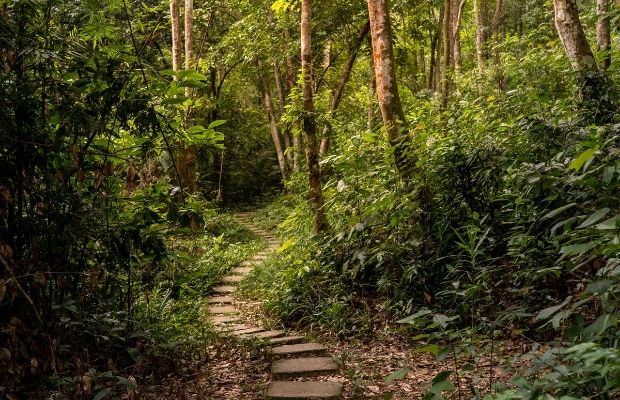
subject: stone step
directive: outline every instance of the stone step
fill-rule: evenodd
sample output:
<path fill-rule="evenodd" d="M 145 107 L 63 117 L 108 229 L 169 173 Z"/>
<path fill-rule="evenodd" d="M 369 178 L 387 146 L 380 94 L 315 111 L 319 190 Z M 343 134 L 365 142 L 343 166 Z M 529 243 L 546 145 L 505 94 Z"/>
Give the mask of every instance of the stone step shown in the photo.
<path fill-rule="evenodd" d="M 233 306 L 227 305 L 219 305 L 215 306 L 210 306 L 208 311 L 212 314 L 235 314 L 239 311 Z"/>
<path fill-rule="evenodd" d="M 254 267 L 255 265 L 255 263 L 245 260 L 247 261 L 243 261 L 238 265 L 241 267 Z"/>
<path fill-rule="evenodd" d="M 245 275 L 249 273 L 253 270 L 253 267 L 240 267 L 242 266 L 233 268 L 231 272 L 234 274 L 241 275 Z"/>
<path fill-rule="evenodd" d="M 287 336 L 276 338 L 271 339 L 269 342 L 270 345 L 287 345 L 300 343 L 304 341 L 305 340 L 305 336 L 299 336 L 295 335 L 297 336 Z"/>
<path fill-rule="evenodd" d="M 256 255 L 258 256 L 254 256 L 251 260 L 255 262 L 261 262 L 267 259 L 267 256 L 262 256 Z"/>
<path fill-rule="evenodd" d="M 221 325 L 218 330 L 221 332 L 229 332 L 243 330 L 255 328 L 251 325 L 242 324 L 236 325 L 229 324 L 227 325 Z"/>
<path fill-rule="evenodd" d="M 228 283 L 239 283 L 243 278 L 242 276 L 236 275 L 231 275 L 229 276 L 224 276 L 221 280 L 221 282 Z"/>
<path fill-rule="evenodd" d="M 228 324 L 240 322 L 243 320 L 238 316 L 224 315 L 218 315 L 220 316 L 216 316 L 211 319 L 213 323 L 217 325 L 222 324 Z"/>
<path fill-rule="evenodd" d="M 252 339 L 271 339 L 279 337 L 284 336 L 285 332 L 277 330 L 270 330 L 272 331 L 267 331 L 261 332 L 245 335 L 243 335 L 243 338 Z"/>
<path fill-rule="evenodd" d="M 342 383 L 336 382 L 321 381 L 299 382 L 275 381 L 270 384 L 265 396 L 266 400 L 300 400 L 313 399 L 336 400 L 342 399 L 342 395 L 343 387 Z"/>
<path fill-rule="evenodd" d="M 338 371 L 338 367 L 332 358 L 326 357 L 313 357 L 307 358 L 302 358 L 284 359 L 274 361 L 271 366 L 272 378 L 275 379 L 284 379 L 302 377 L 306 377 L 330 375 Z"/>
<path fill-rule="evenodd" d="M 324 356 L 326 352 L 326 348 L 322 345 L 317 343 L 302 343 L 300 344 L 291 344 L 273 347 L 270 352 L 271 357 L 275 359 L 288 357 L 295 356 Z"/>
<path fill-rule="evenodd" d="M 223 285 L 219 286 L 215 286 L 211 289 L 213 293 L 222 294 L 234 293 L 237 289 L 237 287 L 236 286 L 228 285 Z"/>
<path fill-rule="evenodd" d="M 234 298 L 229 296 L 212 296 L 206 299 L 209 304 L 216 304 L 220 303 L 225 304 L 229 304 L 234 302 Z"/>
<path fill-rule="evenodd" d="M 264 331 L 264 329 L 259 327 L 251 327 L 249 328 L 240 330 L 236 330 L 231 334 L 235 335 L 246 335 L 259 333 Z"/>

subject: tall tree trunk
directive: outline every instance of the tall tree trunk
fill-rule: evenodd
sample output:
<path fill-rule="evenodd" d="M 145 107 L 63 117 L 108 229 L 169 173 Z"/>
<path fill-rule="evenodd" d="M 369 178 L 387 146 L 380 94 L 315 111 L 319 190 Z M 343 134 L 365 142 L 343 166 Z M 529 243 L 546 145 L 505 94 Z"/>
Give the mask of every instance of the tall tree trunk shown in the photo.
<path fill-rule="evenodd" d="M 180 22 L 179 5 L 178 0 L 170 0 L 171 31 L 172 41 L 171 52 L 172 50 L 172 68 L 174 72 L 178 72 L 181 64 L 181 52 Z M 177 80 L 176 74 L 175 74 L 174 79 Z"/>
<path fill-rule="evenodd" d="M 389 0 L 368 0 L 368 4 L 373 53 L 375 68 L 377 96 L 387 135 L 393 149 L 396 166 L 403 177 L 411 174 L 411 165 L 405 153 L 405 148 L 408 143 L 407 133 L 402 131 L 405 118 L 400 99 L 396 80 L 395 65 L 393 50 L 391 24 L 389 10 Z"/>
<path fill-rule="evenodd" d="M 501 90 L 505 90 L 506 86 L 502 63 L 501 62 L 500 46 L 502 41 L 502 31 L 503 9 L 503 0 L 496 0 L 492 24 L 492 28 L 494 52 L 494 59 L 496 71 L 496 77 L 499 89 Z"/>
<path fill-rule="evenodd" d="M 270 88 L 268 87 L 266 79 L 262 76 L 262 72 L 259 70 L 260 78 L 259 77 L 260 85 L 260 89 L 262 93 L 262 97 L 264 108 L 269 122 L 272 139 L 276 153 L 278 162 L 282 177 L 285 181 L 287 177 L 287 167 L 285 158 L 281 143 L 281 140 L 277 125 L 275 113 L 273 108 L 272 99 L 270 92 Z"/>
<path fill-rule="evenodd" d="M 474 12 L 476 24 L 476 51 L 478 71 L 480 78 L 483 76 L 486 65 L 487 55 L 486 43 L 488 38 L 488 0 L 474 0 Z"/>
<path fill-rule="evenodd" d="M 447 106 L 450 93 L 452 74 L 451 70 L 453 65 L 452 58 L 453 53 L 452 46 L 452 25 L 453 21 L 452 16 L 452 0 L 445 0 L 444 3 L 443 34 L 442 32 L 443 40 L 443 52 L 442 85 L 443 107 Z"/>
<path fill-rule="evenodd" d="M 300 168 L 300 159 L 302 152 L 302 144 L 301 135 L 294 130 L 293 128 L 292 132 L 293 146 L 293 172 L 299 172 Z M 294 61 L 292 56 L 287 52 L 286 59 L 286 70 L 287 84 L 290 92 L 296 84 L 296 70 Z M 288 29 L 284 29 L 284 35 L 286 43 L 290 43 L 291 39 Z"/>
<path fill-rule="evenodd" d="M 593 54 L 580 21 L 578 10 L 575 0 L 554 0 L 555 21 L 555 25 L 564 48 L 574 70 L 577 71 L 596 70 L 596 66 Z"/>
<path fill-rule="evenodd" d="M 278 106 L 280 115 L 284 115 L 284 111 L 285 101 L 286 97 L 282 81 L 280 68 L 279 63 L 276 63 L 274 69 L 274 75 L 277 93 L 278 93 Z M 284 146 L 285 144 L 284 152 L 286 157 L 287 165 L 287 169 L 293 169 L 293 152 L 291 148 L 290 132 L 288 128 L 283 132 Z"/>
<path fill-rule="evenodd" d="M 604 76 L 598 69 L 593 53 L 587 39 L 579 17 L 578 9 L 575 0 L 554 0 L 555 25 L 564 48 L 573 69 L 578 73 L 578 95 L 582 103 L 581 107 L 595 123 L 608 123 L 615 113 L 608 96 L 608 86 Z"/>
<path fill-rule="evenodd" d="M 183 185 L 188 193 L 194 193 L 196 189 L 196 165 L 197 151 L 195 146 L 191 145 L 182 145 L 180 151 L 180 158 L 182 161 L 181 167 L 182 171 L 181 175 L 184 179 Z M 188 70 L 192 68 L 193 62 L 193 0 L 184 0 L 184 37 L 185 59 L 185 69 Z M 185 117 L 185 126 L 187 127 L 191 124 L 192 114 L 192 109 L 190 106 Z M 192 89 L 186 86 L 185 91 L 185 96 L 191 97 L 192 93 Z M 193 218 L 191 222 L 194 225 L 196 222 Z"/>
<path fill-rule="evenodd" d="M 596 29 L 597 37 L 597 43 L 598 51 L 603 55 L 600 64 L 602 70 L 607 70 L 611 62 L 611 57 L 609 52 L 611 47 L 610 20 L 609 12 L 610 10 L 610 0 L 597 0 L 597 15 L 598 17 Z"/>
<path fill-rule="evenodd" d="M 374 129 L 376 122 L 376 78 L 374 64 L 374 58 L 372 53 L 369 59 L 370 69 L 370 76 L 368 84 L 368 92 L 367 127 L 370 132 Z M 372 52 L 372 43 L 371 45 L 371 54 Z"/>
<path fill-rule="evenodd" d="M 355 61 L 360 48 L 369 31 L 370 26 L 368 21 L 360 30 L 357 37 L 350 54 L 342 70 L 336 89 L 332 92 L 329 111 L 329 119 L 333 118 L 342 98 L 345 87 L 348 81 Z M 322 137 L 319 154 L 321 158 L 326 155 L 330 145 L 331 126 L 329 121 L 323 128 Z"/>
<path fill-rule="evenodd" d="M 324 208 L 324 201 L 322 189 L 322 180 L 317 147 L 316 126 L 314 112 L 312 70 L 312 49 L 311 45 L 312 35 L 312 0 L 301 0 L 301 64 L 303 79 L 303 104 L 304 112 L 302 125 L 306 142 L 306 155 L 308 167 L 308 174 L 310 201 L 310 205 L 314 215 L 314 232 L 318 234 L 328 230 L 328 224 Z"/>
<path fill-rule="evenodd" d="M 460 74 L 462 67 L 461 40 L 460 34 L 461 30 L 461 23 L 462 17 L 466 3 L 466 0 L 454 0 L 454 4 L 456 12 L 454 13 L 453 26 L 453 58 L 455 73 Z"/>

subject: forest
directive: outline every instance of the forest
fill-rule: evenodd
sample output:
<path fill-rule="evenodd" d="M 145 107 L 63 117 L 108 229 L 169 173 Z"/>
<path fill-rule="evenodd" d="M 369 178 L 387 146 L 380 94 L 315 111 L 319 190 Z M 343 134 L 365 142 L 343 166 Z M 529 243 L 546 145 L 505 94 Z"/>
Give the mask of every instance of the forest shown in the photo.
<path fill-rule="evenodd" d="M 620 0 L 0 0 L 0 400 L 266 399 L 546 399 L 620 400 Z"/>

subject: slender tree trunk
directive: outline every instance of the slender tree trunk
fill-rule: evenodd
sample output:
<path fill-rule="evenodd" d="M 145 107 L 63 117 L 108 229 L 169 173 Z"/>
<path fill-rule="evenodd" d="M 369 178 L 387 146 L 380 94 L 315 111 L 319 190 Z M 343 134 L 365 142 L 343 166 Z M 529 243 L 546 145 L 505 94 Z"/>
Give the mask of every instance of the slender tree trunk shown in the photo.
<path fill-rule="evenodd" d="M 272 99 L 269 88 L 266 81 L 262 76 L 262 72 L 258 71 L 261 76 L 259 79 L 263 103 L 267 117 L 269 122 L 272 139 L 276 153 L 279 166 L 283 180 L 287 179 L 287 168 L 286 161 L 281 144 L 281 140 L 277 125 L 275 113 L 273 108 Z"/>
<path fill-rule="evenodd" d="M 188 146 L 183 145 L 180 150 L 182 163 L 183 176 L 185 180 L 184 185 L 188 193 L 194 193 L 196 189 L 196 162 L 197 154 L 196 147 L 192 145 Z M 184 0 L 184 36 L 185 58 L 185 69 L 188 70 L 192 68 L 194 60 L 193 59 L 193 0 Z M 185 123 L 186 127 L 191 124 L 192 114 L 192 109 L 190 106 L 185 117 Z M 185 91 L 185 96 L 191 97 L 192 93 L 192 89 L 186 86 Z M 192 225 L 197 222 L 192 218 Z"/>
<path fill-rule="evenodd" d="M 377 84 L 376 86 L 379 105 L 389 140 L 393 149 L 396 165 L 401 175 L 406 177 L 411 174 L 411 166 L 404 149 L 408 143 L 407 133 L 402 131 L 405 118 L 400 99 L 396 79 L 395 64 L 393 51 L 391 23 L 389 12 L 389 0 L 368 0 L 368 4 L 375 71 Z"/>
<path fill-rule="evenodd" d="M 496 0 L 492 24 L 493 41 L 494 51 L 494 59 L 496 71 L 496 77 L 499 89 L 501 90 L 505 90 L 506 86 L 502 63 L 501 60 L 500 46 L 502 41 L 502 31 L 503 9 L 503 0 Z"/>
<path fill-rule="evenodd" d="M 301 0 L 301 63 L 303 78 L 303 104 L 304 112 L 302 124 L 306 142 L 306 155 L 308 167 L 309 192 L 310 196 L 310 205 L 314 215 L 314 229 L 315 233 L 322 233 L 328 229 L 327 219 L 324 208 L 324 201 L 322 189 L 322 182 L 317 145 L 316 128 L 313 94 L 312 69 L 312 49 L 311 45 L 312 35 L 312 0 Z"/>
<path fill-rule="evenodd" d="M 610 0 L 597 0 L 597 15 L 598 17 L 596 29 L 597 35 L 597 43 L 598 51 L 603 55 L 600 64 L 602 70 L 606 70 L 610 66 L 611 60 L 611 56 L 609 52 L 611 47 L 611 37 L 610 18 L 609 14 L 610 8 Z"/>
<path fill-rule="evenodd" d="M 276 62 L 274 70 L 274 75 L 276 87 L 278 95 L 278 105 L 280 115 L 284 115 L 284 107 L 286 98 L 282 81 L 280 67 Z M 284 152 L 286 157 L 287 165 L 288 169 L 293 169 L 293 152 L 291 148 L 290 132 L 288 128 L 283 132 L 284 143 L 285 147 Z"/>
<path fill-rule="evenodd" d="M 462 67 L 461 40 L 460 31 L 461 33 L 461 23 L 462 17 L 466 3 L 466 0 L 460 0 L 455 0 L 454 6 L 459 7 L 454 9 L 459 10 L 454 14 L 453 33 L 453 57 L 455 73 L 460 74 Z"/>
<path fill-rule="evenodd" d="M 360 48 L 369 31 L 369 22 L 367 22 L 360 30 L 357 37 L 350 54 L 342 70 L 336 89 L 332 92 L 329 111 L 329 119 L 333 119 L 333 118 L 342 98 L 346 85 L 348 81 L 355 61 Z M 330 145 L 331 126 L 329 122 L 323 127 L 322 137 L 319 154 L 321 158 L 326 155 Z"/>
<path fill-rule="evenodd" d="M 181 53 L 180 22 L 179 5 L 178 0 L 170 0 L 171 31 L 172 40 L 172 44 L 171 48 L 172 52 L 172 68 L 174 72 L 178 72 L 181 64 Z M 174 79 L 177 80 L 176 74 L 175 74 Z"/>
<path fill-rule="evenodd" d="M 420 47 L 418 54 L 418 64 L 420 69 L 421 75 L 421 79 L 422 83 L 421 87 L 422 89 L 427 86 L 426 85 L 427 80 L 426 69 L 425 49 L 424 47 Z"/>
<path fill-rule="evenodd" d="M 476 24 L 476 51 L 478 72 L 480 77 L 482 78 L 485 69 L 488 56 L 487 55 L 486 43 L 488 38 L 488 0 L 474 0 L 474 12 Z"/>
<path fill-rule="evenodd" d="M 434 60 L 433 89 L 434 92 L 441 92 L 442 64 L 442 54 L 443 42 L 442 38 L 444 18 L 445 12 L 445 8 L 442 6 L 440 10 L 437 26 L 436 34 L 435 39 L 435 45 Z"/>
<path fill-rule="evenodd" d="M 301 135 L 294 130 L 293 128 L 292 132 L 293 146 L 293 172 L 299 172 L 300 168 L 300 159 L 302 152 L 302 142 Z M 287 53 L 286 60 L 286 70 L 287 82 L 290 92 L 296 84 L 296 70 L 294 61 L 292 56 Z M 288 29 L 284 29 L 284 35 L 286 43 L 290 43 L 291 39 Z"/>
<path fill-rule="evenodd" d="M 452 58 L 453 53 L 452 46 L 452 7 L 451 9 L 452 0 L 444 0 L 444 7 L 443 30 L 443 60 L 442 77 L 441 81 L 442 85 L 443 107 L 447 106 L 448 100 L 450 95 L 452 74 L 451 70 L 453 65 Z"/>

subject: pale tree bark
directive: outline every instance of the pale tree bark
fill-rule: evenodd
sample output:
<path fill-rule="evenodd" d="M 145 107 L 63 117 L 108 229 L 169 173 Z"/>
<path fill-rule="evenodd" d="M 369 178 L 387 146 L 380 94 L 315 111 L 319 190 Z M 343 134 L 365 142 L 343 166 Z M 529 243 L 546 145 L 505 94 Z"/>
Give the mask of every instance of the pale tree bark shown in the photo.
<path fill-rule="evenodd" d="M 496 0 L 492 24 L 492 28 L 494 52 L 494 59 L 496 71 L 496 77 L 499 89 L 501 90 L 505 90 L 506 86 L 501 57 L 500 48 L 502 40 L 502 31 L 503 9 L 503 0 Z"/>
<path fill-rule="evenodd" d="M 310 205 L 314 215 L 314 232 L 318 234 L 324 232 L 328 229 L 327 219 L 324 208 L 324 201 L 322 189 L 322 180 L 317 145 L 315 114 L 313 96 L 312 67 L 312 0 L 301 0 L 301 64 L 303 80 L 303 104 L 304 112 L 302 125 L 306 142 L 306 155 L 308 170 L 308 174 L 310 201 Z"/>
<path fill-rule="evenodd" d="M 596 27 L 598 52 L 602 53 L 602 58 L 600 62 L 601 69 L 605 70 L 609 68 L 611 61 L 611 57 L 609 52 L 611 47 L 611 37 L 610 18 L 609 14 L 610 10 L 610 0 L 597 0 L 596 9 L 598 18 Z"/>
<path fill-rule="evenodd" d="M 300 168 L 300 159 L 302 152 L 302 142 L 301 135 L 293 129 L 292 133 L 293 145 L 293 172 L 299 172 Z M 296 86 L 296 72 L 295 63 L 292 56 L 287 52 L 286 59 L 286 71 L 287 81 L 289 92 Z M 284 29 L 284 35 L 286 43 L 290 43 L 291 39 L 288 29 Z"/>
<path fill-rule="evenodd" d="M 263 103 L 264 108 L 269 122 L 271 134 L 279 166 L 283 180 L 287 179 L 287 168 L 286 161 L 282 147 L 280 136 L 277 125 L 275 113 L 273 108 L 272 99 L 269 86 L 259 70 L 260 77 L 259 80 Z"/>
<path fill-rule="evenodd" d="M 580 20 L 577 6 L 575 0 L 554 0 L 555 21 L 555 25 L 564 48 L 574 70 L 579 71 L 596 70 L 595 60 Z"/>
<path fill-rule="evenodd" d="M 452 14 L 454 15 L 453 22 L 453 58 L 455 73 L 460 75 L 462 68 L 461 38 L 461 25 L 462 17 L 466 3 L 466 0 L 454 0 L 453 9 L 458 10 Z"/>
<path fill-rule="evenodd" d="M 284 87 L 282 81 L 280 67 L 278 63 L 275 64 L 274 73 L 275 83 L 278 96 L 278 103 L 280 116 L 284 114 L 284 109 L 285 101 L 286 97 Z M 291 148 L 291 142 L 289 129 L 287 129 L 283 132 L 284 146 L 284 152 L 286 157 L 287 165 L 288 169 L 293 169 L 293 152 Z"/>
<path fill-rule="evenodd" d="M 452 62 L 453 49 L 452 48 L 452 25 L 453 21 L 452 16 L 452 0 L 444 0 L 444 13 L 442 33 L 443 41 L 443 51 L 442 80 L 442 85 L 443 107 L 447 106 L 451 88 Z"/>
<path fill-rule="evenodd" d="M 555 25 L 564 48 L 573 69 L 578 75 L 578 96 L 582 102 L 581 107 L 588 117 L 597 123 L 609 123 L 615 112 L 608 95 L 608 83 L 603 74 L 599 70 L 579 17 L 578 9 L 575 0 L 554 0 Z"/>
<path fill-rule="evenodd" d="M 178 0 L 170 0 L 171 31 L 172 41 L 171 52 L 172 50 L 172 68 L 175 73 L 174 79 L 177 80 L 176 74 L 179 70 L 181 63 L 181 52 L 180 22 L 179 5 Z"/>
<path fill-rule="evenodd" d="M 360 48 L 369 31 L 369 22 L 367 22 L 360 30 L 357 37 L 350 54 L 343 68 L 336 88 L 331 95 L 329 111 L 329 119 L 333 118 L 342 98 L 345 88 L 350 76 L 352 69 Z M 321 158 L 326 155 L 330 145 L 331 127 L 329 122 L 323 127 L 322 137 L 319 154 Z"/>
<path fill-rule="evenodd" d="M 486 44 L 488 37 L 488 0 L 474 0 L 474 13 L 476 25 L 476 52 L 478 72 L 481 78 L 483 76 L 488 56 L 487 53 Z"/>
<path fill-rule="evenodd" d="M 408 143 L 408 138 L 403 126 L 405 118 L 399 95 L 397 84 L 392 39 L 392 33 L 389 9 L 389 0 L 368 0 L 368 5 L 376 81 L 377 95 L 379 105 L 389 141 L 393 149 L 396 165 L 401 175 L 408 176 L 411 172 L 411 165 L 405 153 L 405 148 Z"/>

